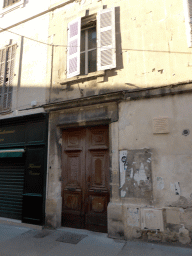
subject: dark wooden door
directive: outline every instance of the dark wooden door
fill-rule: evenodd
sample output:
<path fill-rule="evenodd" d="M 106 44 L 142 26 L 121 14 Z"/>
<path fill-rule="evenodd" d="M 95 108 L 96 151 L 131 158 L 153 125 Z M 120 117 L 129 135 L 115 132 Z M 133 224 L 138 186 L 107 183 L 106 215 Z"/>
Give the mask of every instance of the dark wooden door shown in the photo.
<path fill-rule="evenodd" d="M 109 200 L 109 169 L 108 126 L 96 126 L 98 127 L 76 128 L 63 131 L 62 168 L 62 225 L 65 226 L 79 228 L 83 228 L 96 231 L 107 232 L 107 207 Z"/>

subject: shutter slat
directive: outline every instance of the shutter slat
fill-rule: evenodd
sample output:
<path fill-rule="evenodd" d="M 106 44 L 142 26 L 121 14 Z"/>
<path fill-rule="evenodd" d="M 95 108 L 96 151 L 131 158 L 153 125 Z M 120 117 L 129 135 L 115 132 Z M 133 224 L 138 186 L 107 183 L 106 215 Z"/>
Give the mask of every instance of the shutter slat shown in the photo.
<path fill-rule="evenodd" d="M 80 74 L 80 43 L 81 25 L 81 18 L 79 17 L 68 24 L 68 40 L 67 59 L 67 78 L 73 77 Z"/>
<path fill-rule="evenodd" d="M 115 8 L 111 8 L 109 9 L 105 9 L 101 11 L 99 11 L 97 17 L 98 17 L 97 22 L 97 70 L 102 70 L 111 69 L 116 67 L 116 52 L 115 31 Z"/>

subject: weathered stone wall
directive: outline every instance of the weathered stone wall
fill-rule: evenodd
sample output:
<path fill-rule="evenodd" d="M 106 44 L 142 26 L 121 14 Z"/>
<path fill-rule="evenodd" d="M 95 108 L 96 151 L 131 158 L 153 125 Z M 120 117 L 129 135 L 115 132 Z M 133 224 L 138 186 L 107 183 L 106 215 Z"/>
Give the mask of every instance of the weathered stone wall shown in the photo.
<path fill-rule="evenodd" d="M 155 2 L 146 0 L 142 1 L 138 0 L 134 1 L 120 0 L 122 1 L 112 0 L 83 0 L 81 1 L 75 1 L 61 8 L 57 9 L 50 14 L 50 24 L 49 33 L 50 43 L 57 45 L 54 49 L 53 56 L 53 88 L 51 96 L 52 101 L 72 99 L 95 95 L 118 90 L 146 88 L 149 87 L 156 87 L 190 80 L 192 64 L 191 49 L 188 48 L 187 41 L 185 19 L 185 14 L 183 4 L 183 0 L 174 1 L 170 0 Z M 116 52 L 117 68 L 110 70 L 106 70 L 101 80 L 97 76 L 92 78 L 81 80 L 75 79 L 69 82 L 66 81 L 67 57 L 66 47 L 67 45 L 67 23 L 78 17 L 84 17 L 87 11 L 89 15 L 94 14 L 103 9 L 103 5 L 108 8 L 112 7 L 116 7 Z M 51 6 L 57 6 L 65 1 L 51 0 Z M 51 52 L 49 56 L 51 59 Z"/>
<path fill-rule="evenodd" d="M 191 219 L 191 138 L 192 114 L 191 94 L 165 96 L 165 92 L 172 91 L 171 85 L 191 80 L 191 50 L 187 44 L 185 18 L 182 0 L 154 1 L 100 0 L 79 0 L 71 3 L 50 13 L 49 43 L 53 44 L 53 51 L 49 50 L 49 57 L 48 62 L 53 64 L 52 83 L 50 98 L 50 102 L 69 101 L 79 99 L 85 99 L 112 92 L 126 90 L 130 91 L 144 89 L 151 87 L 168 86 L 160 89 L 162 97 L 153 98 L 151 94 L 155 91 L 144 91 L 130 95 L 119 102 L 118 118 L 109 125 L 111 190 L 111 197 L 108 209 L 108 232 L 111 237 L 135 238 L 146 237 L 150 240 L 175 241 L 179 240 L 183 243 L 188 243 L 192 232 Z M 84 79 L 77 77 L 66 81 L 67 55 L 66 51 L 67 41 L 67 23 L 78 17 L 83 17 L 88 13 L 89 15 L 97 13 L 104 6 L 108 8 L 116 6 L 116 39 L 117 67 Z M 74 108 L 77 114 L 71 115 L 65 106 L 65 110 L 50 115 L 50 138 L 48 188 L 47 206 L 46 210 L 48 223 L 53 226 L 59 225 L 61 210 L 60 185 L 59 177 L 61 172 L 60 159 L 61 155 L 59 143 L 60 139 L 59 130 L 55 127 L 62 124 L 70 126 L 70 121 L 74 125 L 87 125 L 86 112 Z M 51 6 L 57 6 L 65 1 L 51 0 Z M 138 100 L 147 92 L 149 98 Z M 191 90 L 191 83 L 188 89 L 185 85 L 182 89 Z M 120 160 L 126 155 L 125 162 Z M 91 110 L 94 116 L 94 106 Z M 99 115 L 94 120 L 99 120 Z M 52 168 L 56 160 L 56 166 Z M 62 109 L 62 105 L 58 106 Z"/>
<path fill-rule="evenodd" d="M 125 238 L 129 238 L 147 236 L 149 240 L 175 241 L 178 240 L 184 243 L 190 242 L 190 238 L 192 230 L 191 220 L 192 218 L 191 173 L 191 137 L 192 117 L 191 111 L 192 107 L 190 94 L 174 96 L 168 96 L 161 98 L 122 102 L 119 106 L 118 139 L 119 137 L 119 168 L 120 172 L 119 187 L 119 200 L 113 201 L 109 204 L 109 235 L 119 237 L 121 232 Z M 160 121 L 157 134 L 157 120 Z M 114 178 L 113 184 L 119 180 Z"/>

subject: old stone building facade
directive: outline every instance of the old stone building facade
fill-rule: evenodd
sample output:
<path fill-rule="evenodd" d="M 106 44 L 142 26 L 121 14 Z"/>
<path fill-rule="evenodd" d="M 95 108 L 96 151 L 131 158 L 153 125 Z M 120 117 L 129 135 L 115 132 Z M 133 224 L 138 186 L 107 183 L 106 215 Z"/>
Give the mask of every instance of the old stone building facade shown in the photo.
<path fill-rule="evenodd" d="M 192 87 L 191 78 L 192 59 L 191 50 L 191 0 L 164 1 L 90 0 L 49 0 L 49 6 L 44 6 L 28 20 L 25 10 L 31 1 L 26 1 L 24 8 L 12 10 L 18 18 L 18 11 L 25 13 L 26 22 L 11 28 L 9 13 L 5 13 L 2 19 L 5 23 L 4 28 L 8 28 L 20 35 L 13 36 L 23 42 L 22 53 L 16 53 L 15 67 L 20 77 L 13 75 L 17 96 L 12 97 L 11 114 L 5 113 L 1 114 L 2 119 L 12 118 L 25 110 L 24 114 L 33 112 L 48 116 L 48 134 L 47 167 L 44 173 L 45 198 L 42 202 L 45 225 L 53 227 L 66 226 L 108 232 L 109 237 L 134 238 L 146 237 L 151 240 L 190 242 L 192 233 L 191 144 L 191 91 Z M 10 36 L 7 30 L 0 33 L 4 41 L 0 40 L 2 50 Z M 43 144 L 46 148 L 46 136 Z M 33 29 L 29 30 L 30 23 Z"/>
<path fill-rule="evenodd" d="M 50 81 L 47 76 L 47 63 L 49 14 L 42 15 L 48 8 L 48 3 L 39 4 L 39 1 L 11 0 L 1 0 L 0 3 L 0 185 L 0 217 L 7 218 L 16 219 L 24 222 L 42 225 L 45 221 L 46 170 L 47 168 L 47 145 L 48 123 L 48 116 L 42 105 L 46 103 L 48 97 L 46 88 L 50 85 Z"/>

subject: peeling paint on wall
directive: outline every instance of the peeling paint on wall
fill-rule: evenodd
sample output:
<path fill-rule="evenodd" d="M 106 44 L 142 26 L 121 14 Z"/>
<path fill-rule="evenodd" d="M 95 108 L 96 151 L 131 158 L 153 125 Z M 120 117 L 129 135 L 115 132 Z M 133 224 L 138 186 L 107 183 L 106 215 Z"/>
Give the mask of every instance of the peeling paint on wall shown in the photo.
<path fill-rule="evenodd" d="M 180 183 L 178 182 L 174 182 L 176 183 L 170 183 L 170 188 L 176 195 L 180 195 L 181 194 L 180 187 Z"/>
<path fill-rule="evenodd" d="M 140 215 L 139 208 L 127 208 L 127 222 L 128 226 L 135 227 L 140 227 Z"/>
<path fill-rule="evenodd" d="M 121 197 L 125 197 L 126 193 L 126 191 L 121 190 Z"/>
<path fill-rule="evenodd" d="M 180 186 L 179 182 L 175 182 L 174 186 L 175 184 L 175 193 L 176 195 L 180 195 Z"/>
<path fill-rule="evenodd" d="M 127 161 L 127 151 L 126 150 L 120 151 L 119 157 L 120 155 L 120 188 L 122 188 L 125 183 L 125 175 L 126 167 L 125 165 Z"/>
<path fill-rule="evenodd" d="M 151 199 L 152 197 L 152 184 L 151 161 L 151 152 L 147 149 L 142 149 L 138 150 L 126 150 L 120 151 L 120 185 L 121 197 L 131 197 Z"/>
<path fill-rule="evenodd" d="M 157 177 L 157 189 L 159 190 L 163 190 L 164 188 L 164 181 L 162 177 Z"/>
<path fill-rule="evenodd" d="M 145 171 L 145 169 L 143 163 L 141 163 L 139 171 L 138 169 L 137 171 L 134 175 L 134 180 L 137 181 L 138 185 L 140 185 L 140 181 L 147 181 L 147 177 Z"/>

